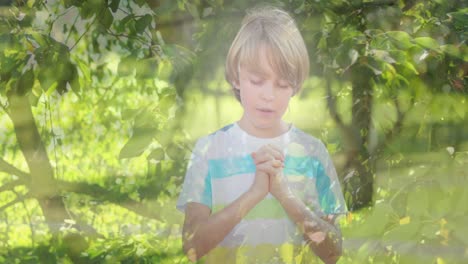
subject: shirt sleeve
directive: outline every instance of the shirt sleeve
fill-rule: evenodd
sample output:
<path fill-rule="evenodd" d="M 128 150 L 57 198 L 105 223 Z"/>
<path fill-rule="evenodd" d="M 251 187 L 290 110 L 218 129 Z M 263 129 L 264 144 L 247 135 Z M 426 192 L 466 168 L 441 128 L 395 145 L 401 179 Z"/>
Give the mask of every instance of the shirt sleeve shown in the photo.
<path fill-rule="evenodd" d="M 207 156 L 206 154 L 208 147 L 208 137 L 206 137 L 198 140 L 192 152 L 190 160 L 188 164 L 181 192 L 178 199 L 176 206 L 181 212 L 185 212 L 186 205 L 190 202 L 195 202 L 203 204 L 211 208 L 212 206 L 211 183 L 211 179 L 209 175 Z"/>
<path fill-rule="evenodd" d="M 318 147 L 318 153 L 319 161 L 316 167 L 316 173 L 315 186 L 317 193 L 318 202 L 324 214 L 330 215 L 331 214 L 346 214 L 347 212 L 346 204 L 343 196 L 341 186 L 334 166 L 331 158 L 326 148 L 321 141 Z"/>

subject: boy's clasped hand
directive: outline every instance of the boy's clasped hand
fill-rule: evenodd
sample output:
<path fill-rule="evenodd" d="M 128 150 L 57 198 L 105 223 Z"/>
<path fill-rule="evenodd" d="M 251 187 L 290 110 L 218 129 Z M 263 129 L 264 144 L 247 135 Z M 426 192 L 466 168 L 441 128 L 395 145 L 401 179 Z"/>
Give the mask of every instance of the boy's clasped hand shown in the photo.
<path fill-rule="evenodd" d="M 277 147 L 270 144 L 262 146 L 258 151 L 251 153 L 252 157 L 256 166 L 256 170 L 254 182 L 252 186 L 253 190 L 259 193 L 264 197 L 270 192 L 273 196 L 279 200 L 286 197 L 291 194 L 291 192 L 283 175 L 284 162 L 285 158 L 281 150 Z"/>

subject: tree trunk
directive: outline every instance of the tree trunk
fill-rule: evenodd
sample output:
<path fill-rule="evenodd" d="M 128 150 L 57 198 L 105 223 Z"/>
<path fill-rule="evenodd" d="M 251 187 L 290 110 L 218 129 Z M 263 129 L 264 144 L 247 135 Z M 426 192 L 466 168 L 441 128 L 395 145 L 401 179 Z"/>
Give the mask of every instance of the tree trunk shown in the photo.
<path fill-rule="evenodd" d="M 51 165 L 45 148 L 38 131 L 28 98 L 25 96 L 20 96 L 13 94 L 8 95 L 9 109 L 10 107 L 9 115 L 13 123 L 18 143 L 27 163 L 31 175 L 30 190 L 30 195 L 38 200 L 40 206 L 48 226 L 55 239 L 57 239 L 62 225 L 66 219 L 72 219 L 68 212 L 58 190 L 54 175 L 53 169 Z M 66 245 L 70 257 L 75 261 L 79 260 L 79 255 L 87 246 L 86 240 L 80 235 L 74 234 L 72 240 L 70 236 L 64 235 L 63 240 Z"/>
<path fill-rule="evenodd" d="M 369 145 L 369 134 L 372 123 L 372 108 L 373 94 L 371 80 L 370 76 L 373 76 L 373 72 L 365 66 L 357 65 L 353 68 L 351 77 L 352 85 L 352 121 L 349 132 L 353 134 L 348 137 L 352 142 L 348 142 L 350 147 L 348 151 L 348 160 L 346 169 L 354 174 L 347 188 L 349 192 L 351 199 L 349 206 L 351 210 L 355 210 L 367 206 L 371 204 L 373 195 L 373 177 L 375 169 L 374 162 L 371 158 L 368 147 Z"/>

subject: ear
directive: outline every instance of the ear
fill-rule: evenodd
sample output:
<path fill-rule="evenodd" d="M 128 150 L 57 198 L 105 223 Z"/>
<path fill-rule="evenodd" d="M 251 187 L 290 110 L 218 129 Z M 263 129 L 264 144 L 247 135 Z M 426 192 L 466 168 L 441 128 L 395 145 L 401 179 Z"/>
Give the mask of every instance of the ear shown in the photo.
<path fill-rule="evenodd" d="M 292 93 L 291 98 L 294 97 L 297 93 L 298 95 L 298 88 L 293 88 L 293 92 Z"/>
<path fill-rule="evenodd" d="M 232 82 L 233 87 L 238 90 L 240 90 L 240 85 L 238 80 L 236 80 Z"/>

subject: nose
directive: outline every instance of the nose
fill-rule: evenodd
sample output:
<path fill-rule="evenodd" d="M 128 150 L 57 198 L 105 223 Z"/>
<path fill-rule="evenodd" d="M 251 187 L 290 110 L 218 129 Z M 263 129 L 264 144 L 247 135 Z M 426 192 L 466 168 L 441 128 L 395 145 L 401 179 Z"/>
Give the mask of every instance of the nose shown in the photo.
<path fill-rule="evenodd" d="M 273 85 L 271 84 L 267 84 L 263 87 L 262 91 L 261 96 L 264 100 L 270 101 L 274 99 L 275 97 L 275 90 Z"/>

